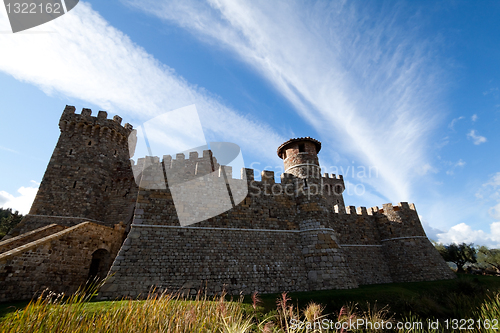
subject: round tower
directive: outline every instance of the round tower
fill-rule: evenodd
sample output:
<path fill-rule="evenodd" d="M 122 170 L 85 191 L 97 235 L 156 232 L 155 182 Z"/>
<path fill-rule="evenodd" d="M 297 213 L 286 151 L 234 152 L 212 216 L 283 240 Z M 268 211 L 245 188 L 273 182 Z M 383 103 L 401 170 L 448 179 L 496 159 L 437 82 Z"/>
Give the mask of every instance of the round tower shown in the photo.
<path fill-rule="evenodd" d="M 289 139 L 280 146 L 277 151 L 278 156 L 284 160 L 284 173 L 293 174 L 296 178 L 296 186 L 295 197 L 297 212 L 294 219 L 301 231 L 301 245 L 305 254 L 305 263 L 307 274 L 307 281 L 310 290 L 319 290 L 339 288 L 350 288 L 357 287 L 357 281 L 347 277 L 353 276 L 342 251 L 338 244 L 335 232 L 331 229 L 326 227 L 331 219 L 331 206 L 327 199 L 328 195 L 323 190 L 324 184 L 319 164 L 318 155 L 321 148 L 321 142 L 309 137 Z"/>
<path fill-rule="evenodd" d="M 299 178 L 312 178 L 321 179 L 321 169 L 319 165 L 318 154 L 321 148 L 321 142 L 309 137 L 304 137 L 302 138 L 297 138 L 291 139 L 285 142 L 278 147 L 277 152 L 278 156 L 283 159 L 285 168 L 284 173 L 292 174 Z"/>

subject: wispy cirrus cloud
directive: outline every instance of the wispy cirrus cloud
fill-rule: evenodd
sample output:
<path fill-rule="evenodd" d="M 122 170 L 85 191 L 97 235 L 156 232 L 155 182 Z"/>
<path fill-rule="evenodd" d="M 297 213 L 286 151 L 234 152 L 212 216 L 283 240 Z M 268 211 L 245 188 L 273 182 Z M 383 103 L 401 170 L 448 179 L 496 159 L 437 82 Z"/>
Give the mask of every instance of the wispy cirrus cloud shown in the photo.
<path fill-rule="evenodd" d="M 450 129 L 454 131 L 455 129 L 454 127 L 457 122 L 465 118 L 463 116 L 459 116 L 461 117 L 455 118 L 453 119 L 448 126 Z"/>
<path fill-rule="evenodd" d="M 466 162 L 461 159 L 460 159 L 455 163 L 451 163 L 450 161 L 449 165 L 451 165 L 451 168 L 446 171 L 446 174 L 449 175 L 454 175 L 455 171 L 457 168 L 459 169 L 463 168 L 466 164 Z"/>
<path fill-rule="evenodd" d="M 75 97 L 100 106 L 106 110 L 120 114 L 126 121 L 128 116 L 145 121 L 165 112 L 177 109 L 192 104 L 196 105 L 208 140 L 235 142 L 248 151 L 253 150 L 257 154 L 273 158 L 275 147 L 285 140 L 267 124 L 241 115 L 201 89 L 191 84 L 175 73 L 173 69 L 160 62 L 120 31 L 109 25 L 88 3 L 80 1 L 79 5 L 66 15 L 43 25 L 43 31 L 49 31 L 53 33 L 11 34 L 0 34 L 0 44 L 2 48 L 0 55 L 0 71 L 7 73 L 19 80 L 36 85 L 49 94 L 56 92 L 65 96 Z M 0 30 L 9 30 L 9 23 L 3 6 L 0 10 Z M 35 33 L 41 27 L 32 29 Z"/>
<path fill-rule="evenodd" d="M 203 41 L 230 50 L 269 80 L 295 107 L 299 114 L 317 130 L 323 142 L 346 154 L 352 154 L 363 163 L 379 168 L 381 177 L 369 180 L 389 199 L 407 199 L 410 195 L 413 180 L 429 161 L 425 151 L 427 136 L 437 123 L 436 97 L 440 90 L 439 79 L 440 70 L 434 64 L 431 43 L 416 37 L 401 24 L 400 17 L 403 11 L 397 5 L 391 8 L 380 8 L 345 2 L 320 2 L 311 3 L 280 1 L 237 1 L 214 0 L 206 2 L 185 1 L 121 0 L 125 3 L 189 30 Z"/>

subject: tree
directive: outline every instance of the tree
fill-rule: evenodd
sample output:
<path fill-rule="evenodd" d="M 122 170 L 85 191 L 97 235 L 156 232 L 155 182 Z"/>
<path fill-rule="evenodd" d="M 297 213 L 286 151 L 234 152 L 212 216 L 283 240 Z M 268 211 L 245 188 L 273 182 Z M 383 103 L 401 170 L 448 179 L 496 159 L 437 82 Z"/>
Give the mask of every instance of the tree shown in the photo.
<path fill-rule="evenodd" d="M 483 268 L 494 268 L 498 274 L 499 272 L 500 274 L 500 249 L 489 249 L 485 246 L 482 246 L 478 248 L 477 257 L 477 261 L 480 267 Z"/>
<path fill-rule="evenodd" d="M 6 209 L 0 208 L 0 239 L 2 238 L 13 228 L 22 220 L 23 216 L 23 215 L 16 211 L 13 213 L 11 208 Z"/>
<path fill-rule="evenodd" d="M 477 251 L 472 243 L 468 244 L 464 243 L 458 244 L 452 243 L 448 245 L 438 244 L 434 245 L 440 254 L 441 254 L 445 261 L 454 263 L 457 267 L 457 273 L 464 273 L 464 268 L 463 270 L 464 265 L 468 263 L 473 264 L 477 262 L 476 255 Z"/>

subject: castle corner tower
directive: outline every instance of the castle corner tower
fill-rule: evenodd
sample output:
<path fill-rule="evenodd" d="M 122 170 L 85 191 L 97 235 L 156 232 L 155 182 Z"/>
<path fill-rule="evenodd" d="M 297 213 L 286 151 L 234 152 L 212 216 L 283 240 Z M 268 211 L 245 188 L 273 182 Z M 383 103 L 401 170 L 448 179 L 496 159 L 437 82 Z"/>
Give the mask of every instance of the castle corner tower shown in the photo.
<path fill-rule="evenodd" d="M 111 227 L 119 222 L 130 223 L 136 199 L 137 189 L 132 172 L 129 153 L 129 136 L 136 134 L 131 124 L 121 125 L 122 118 L 118 116 L 108 119 L 106 111 L 99 111 L 97 116 L 92 116 L 92 110 L 84 108 L 80 114 L 75 114 L 75 106 L 66 106 L 59 121 L 60 136 L 49 163 L 30 211 L 19 225 L 11 232 L 12 236 L 53 223 L 66 226 L 72 226 L 87 220 Z"/>

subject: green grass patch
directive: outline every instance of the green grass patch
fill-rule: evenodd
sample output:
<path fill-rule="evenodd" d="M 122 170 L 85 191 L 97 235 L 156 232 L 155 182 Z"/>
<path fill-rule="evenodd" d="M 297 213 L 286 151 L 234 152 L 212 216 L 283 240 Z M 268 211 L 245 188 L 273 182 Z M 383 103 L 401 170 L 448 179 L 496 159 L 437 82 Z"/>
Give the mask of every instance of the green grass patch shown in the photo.
<path fill-rule="evenodd" d="M 436 281 L 420 282 L 365 285 L 355 289 L 343 290 L 332 290 L 290 293 L 293 304 L 303 309 L 309 302 L 315 302 L 324 305 L 326 313 L 338 313 L 343 306 L 350 303 L 358 304 L 359 309 L 368 310 L 367 303 L 371 306 L 377 304 L 380 308 L 387 305 L 392 312 L 399 318 L 406 316 L 410 313 L 426 318 L 448 318 L 456 316 L 462 316 L 461 318 L 472 315 L 471 311 L 481 304 L 492 295 L 500 291 L 500 277 L 490 276 L 479 276 L 464 274 L 459 274 L 457 279 Z M 265 294 L 260 296 L 264 311 L 272 311 L 276 306 L 276 300 L 280 294 Z M 244 302 L 251 303 L 251 298 L 247 295 Z"/>

